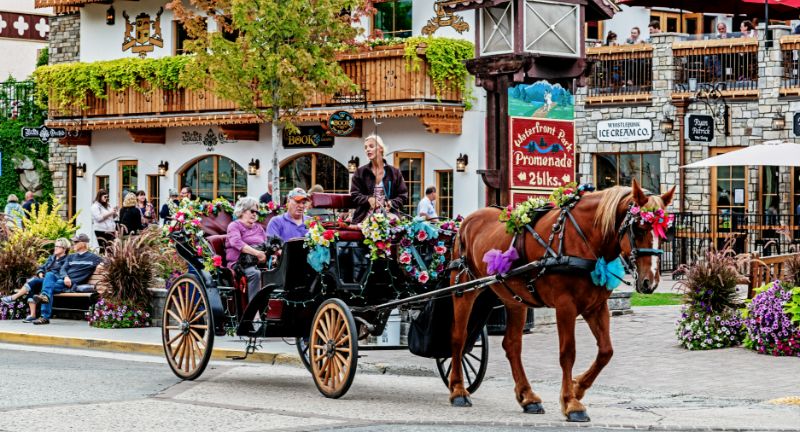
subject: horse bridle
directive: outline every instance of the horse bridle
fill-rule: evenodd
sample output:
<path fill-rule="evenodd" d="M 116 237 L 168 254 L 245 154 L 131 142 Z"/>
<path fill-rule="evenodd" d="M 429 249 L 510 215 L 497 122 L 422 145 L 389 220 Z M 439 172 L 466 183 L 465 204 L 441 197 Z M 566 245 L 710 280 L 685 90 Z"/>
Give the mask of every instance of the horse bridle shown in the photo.
<path fill-rule="evenodd" d="M 640 213 L 634 213 L 632 210 L 635 204 L 630 204 L 626 215 L 620 227 L 619 236 L 620 242 L 625 235 L 628 234 L 631 250 L 630 256 L 622 260 L 623 266 L 628 273 L 634 278 L 634 283 L 638 284 L 639 275 L 637 270 L 636 261 L 639 257 L 652 256 L 656 255 L 660 256 L 665 252 L 661 249 L 649 248 L 638 248 L 635 243 L 635 236 L 634 227 L 643 221 L 642 217 Z"/>

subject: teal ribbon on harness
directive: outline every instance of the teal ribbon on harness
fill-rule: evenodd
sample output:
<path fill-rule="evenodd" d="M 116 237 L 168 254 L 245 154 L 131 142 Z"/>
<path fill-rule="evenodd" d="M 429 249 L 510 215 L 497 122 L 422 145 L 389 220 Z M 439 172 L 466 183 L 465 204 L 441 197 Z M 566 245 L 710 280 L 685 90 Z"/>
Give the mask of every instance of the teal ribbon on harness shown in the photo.
<path fill-rule="evenodd" d="M 409 247 L 416 262 L 419 267 L 420 271 L 426 271 L 427 267 L 427 266 L 422 258 L 419 254 L 416 248 L 413 245 Z"/>
<path fill-rule="evenodd" d="M 595 264 L 595 268 L 590 274 L 594 284 L 598 286 L 605 286 L 610 291 L 611 291 L 618 287 L 621 283 L 625 274 L 625 270 L 620 257 L 618 257 L 612 261 L 607 263 L 603 257 L 600 257 Z"/>

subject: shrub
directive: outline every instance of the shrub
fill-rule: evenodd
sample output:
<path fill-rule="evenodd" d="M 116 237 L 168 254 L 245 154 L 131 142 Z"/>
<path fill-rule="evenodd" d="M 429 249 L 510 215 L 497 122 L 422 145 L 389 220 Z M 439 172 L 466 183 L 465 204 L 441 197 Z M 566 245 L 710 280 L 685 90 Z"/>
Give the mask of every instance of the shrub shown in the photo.
<path fill-rule="evenodd" d="M 738 271 L 748 256 L 736 256 L 728 247 L 723 251 L 712 250 L 707 252 L 703 258 L 690 265 L 682 265 L 675 273 L 685 275 L 685 279 L 678 284 L 684 295 L 684 304 L 681 318 L 677 321 L 676 334 L 682 347 L 692 350 L 714 349 L 739 345 L 744 337 L 739 309 L 742 303 L 737 293 L 736 285 L 747 282 L 747 278 Z"/>
<path fill-rule="evenodd" d="M 10 293 L 21 286 L 21 281 L 32 276 L 37 269 L 40 259 L 46 255 L 44 247 L 47 242 L 39 238 L 20 235 L 21 231 L 15 231 L 11 238 L 0 246 L 0 293 Z"/>
<path fill-rule="evenodd" d="M 154 282 L 157 273 L 157 262 L 159 257 L 161 237 L 158 228 L 154 227 L 143 230 L 139 235 L 118 236 L 107 249 L 104 266 L 106 270 L 101 281 L 109 286 L 109 291 L 103 294 L 108 301 L 117 304 L 134 305 L 142 310 L 150 304 L 151 294 L 148 289 Z"/>
<path fill-rule="evenodd" d="M 794 254 L 784 265 L 784 271 L 783 280 L 790 283 L 792 286 L 796 287 L 800 286 L 800 254 Z"/>
<path fill-rule="evenodd" d="M 38 238 L 48 240 L 55 240 L 61 237 L 69 239 L 73 237 L 77 231 L 78 227 L 75 222 L 79 212 L 69 219 L 63 218 L 60 214 L 63 204 L 58 200 L 54 198 L 51 203 L 46 201 L 38 205 L 34 210 L 29 213 L 28 217 L 22 219 L 22 229 L 16 233 L 24 238 Z"/>
<path fill-rule="evenodd" d="M 800 356 L 800 326 L 792 320 L 797 316 L 787 311 L 792 310 L 800 299 L 800 290 L 777 280 L 761 287 L 756 290 L 757 295 L 748 304 L 743 314 L 747 333 L 744 342 L 745 347 L 755 350 L 760 353 L 778 356 Z"/>
<path fill-rule="evenodd" d="M 28 311 L 27 305 L 24 301 L 17 300 L 16 302 L 10 305 L 5 304 L 0 302 L 0 320 L 12 320 L 21 319 L 25 317 Z"/>
<path fill-rule="evenodd" d="M 127 302 L 116 304 L 102 298 L 95 306 L 93 311 L 88 317 L 89 324 L 94 327 L 103 328 L 137 328 L 150 326 L 150 316 L 149 307 L 144 308 Z"/>

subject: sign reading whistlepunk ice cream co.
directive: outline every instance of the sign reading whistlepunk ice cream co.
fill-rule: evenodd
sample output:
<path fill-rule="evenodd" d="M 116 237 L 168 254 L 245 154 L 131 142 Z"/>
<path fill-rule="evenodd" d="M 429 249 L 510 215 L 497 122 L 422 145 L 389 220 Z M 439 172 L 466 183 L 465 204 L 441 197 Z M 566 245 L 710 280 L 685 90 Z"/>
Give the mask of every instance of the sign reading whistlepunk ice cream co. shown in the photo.
<path fill-rule="evenodd" d="M 566 185 L 575 180 L 575 155 L 574 122 L 544 119 L 510 117 L 510 188 L 515 189 L 519 188 L 528 189 L 552 189 Z"/>
<path fill-rule="evenodd" d="M 619 120 L 610 120 L 597 122 L 596 134 L 598 141 L 605 142 L 625 142 L 648 141 L 652 139 L 652 122 L 648 119 L 621 119 Z"/>

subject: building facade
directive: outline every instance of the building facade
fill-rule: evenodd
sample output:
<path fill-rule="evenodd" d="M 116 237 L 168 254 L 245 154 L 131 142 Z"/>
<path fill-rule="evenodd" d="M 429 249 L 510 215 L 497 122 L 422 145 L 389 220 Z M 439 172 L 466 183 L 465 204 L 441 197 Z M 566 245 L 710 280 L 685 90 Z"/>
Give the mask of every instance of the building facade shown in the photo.
<path fill-rule="evenodd" d="M 12 2 L 8 1 L 0 4 L 0 42 L 3 48 L 3 55 L 0 59 L 0 81 L 6 81 L 9 77 L 18 81 L 25 80 L 36 67 L 38 57 L 42 49 L 47 48 L 50 29 L 51 8 L 45 8 L 39 9 L 35 8 L 34 0 L 18 0 Z"/>

